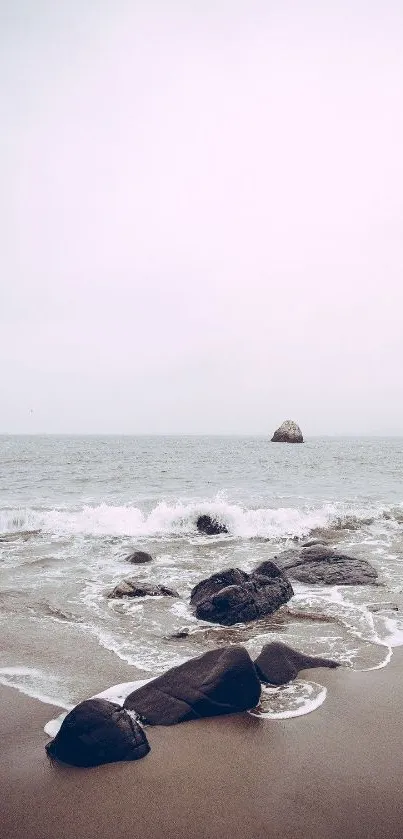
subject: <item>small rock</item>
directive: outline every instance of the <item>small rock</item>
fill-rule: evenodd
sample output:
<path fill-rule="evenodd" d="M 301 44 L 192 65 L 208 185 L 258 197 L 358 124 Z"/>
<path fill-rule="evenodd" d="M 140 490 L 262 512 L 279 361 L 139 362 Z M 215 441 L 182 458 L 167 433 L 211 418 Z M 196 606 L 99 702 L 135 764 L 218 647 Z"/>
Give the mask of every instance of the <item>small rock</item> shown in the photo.
<path fill-rule="evenodd" d="M 190 634 L 190 628 L 188 627 L 182 627 L 182 628 L 177 631 L 178 632 L 173 633 L 168 636 L 164 636 L 165 641 L 166 640 L 174 640 L 187 638 Z"/>
<path fill-rule="evenodd" d="M 141 551 L 136 551 L 126 557 L 124 559 L 132 564 L 142 564 L 150 562 L 154 559 L 149 553 Z"/>
<path fill-rule="evenodd" d="M 216 519 L 206 514 L 207 515 L 202 515 L 197 519 L 196 526 L 199 532 L 203 533 L 207 535 L 216 535 L 228 533 L 227 527 Z"/>
<path fill-rule="evenodd" d="M 162 596 L 179 597 L 179 593 L 173 589 L 160 585 L 154 585 L 146 583 L 140 583 L 136 580 L 132 579 L 125 579 L 118 584 L 108 596 L 108 598 L 136 597 L 155 596 Z"/>

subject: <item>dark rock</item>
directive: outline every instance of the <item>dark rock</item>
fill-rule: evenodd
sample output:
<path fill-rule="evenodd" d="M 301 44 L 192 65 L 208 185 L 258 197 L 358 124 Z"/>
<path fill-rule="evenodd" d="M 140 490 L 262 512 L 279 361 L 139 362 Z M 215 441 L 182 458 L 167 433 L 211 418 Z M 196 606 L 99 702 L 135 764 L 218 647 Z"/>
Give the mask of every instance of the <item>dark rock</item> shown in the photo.
<path fill-rule="evenodd" d="M 271 440 L 273 442 L 298 443 L 302 443 L 304 442 L 301 430 L 295 421 L 288 420 L 283 422 L 281 426 L 275 431 Z"/>
<path fill-rule="evenodd" d="M 134 597 L 157 596 L 162 596 L 179 597 L 179 593 L 173 589 L 160 585 L 154 585 L 146 583 L 140 583 L 134 579 L 125 579 L 118 584 L 108 596 L 110 598 Z"/>
<path fill-rule="evenodd" d="M 126 557 L 125 560 L 133 564 L 142 564 L 146 563 L 151 562 L 153 558 L 149 553 L 141 551 L 136 551 Z"/>
<path fill-rule="evenodd" d="M 247 622 L 255 620 L 260 616 L 258 605 L 255 598 L 256 588 L 252 583 L 248 582 L 241 586 L 228 586 L 204 601 L 196 608 L 196 616 L 200 619 L 211 622 L 216 622 L 225 625 L 230 625 L 240 622 Z M 273 611 L 278 608 L 277 603 L 272 610 Z"/>
<path fill-rule="evenodd" d="M 254 665 L 247 651 L 241 646 L 233 646 L 213 650 L 171 669 L 166 673 L 133 692 L 125 700 L 124 707 L 135 711 L 148 725 L 170 725 L 199 718 L 241 712 L 255 707 L 260 699 L 261 685 Z"/>
<path fill-rule="evenodd" d="M 56 737 L 45 746 L 48 756 L 74 766 L 87 767 L 123 760 L 136 760 L 145 756 L 151 750 L 142 727 L 136 723 L 129 713 L 118 705 L 101 698 L 97 698 L 84 701 L 78 705 L 66 716 Z"/>
<path fill-rule="evenodd" d="M 338 551 L 327 546 L 318 544 L 307 547 L 299 551 L 290 550 L 282 552 L 274 558 L 277 565 L 291 578 L 300 582 L 312 584 L 316 583 L 330 585 L 356 585 L 375 584 L 378 575 L 376 570 L 366 560 L 347 556 Z"/>
<path fill-rule="evenodd" d="M 245 572 L 236 568 L 231 568 L 214 574 L 208 578 L 201 581 L 191 590 L 190 601 L 193 606 L 197 606 L 198 604 L 217 593 L 222 589 L 228 586 L 241 585 L 249 579 L 249 575 Z"/>
<path fill-rule="evenodd" d="M 303 654 L 280 642 L 273 642 L 264 646 L 254 663 L 259 677 L 262 682 L 278 685 L 284 684 L 296 678 L 300 670 L 321 667 L 336 668 L 341 664 L 334 660 L 325 658 L 308 656 Z"/>
<path fill-rule="evenodd" d="M 208 515 L 202 515 L 197 519 L 196 526 L 198 531 L 207 535 L 216 535 L 229 533 L 227 527 L 216 519 Z"/>
<path fill-rule="evenodd" d="M 293 589 L 288 580 L 279 568 L 273 562 L 264 562 L 249 575 L 239 569 L 232 569 L 216 574 L 200 583 L 192 589 L 190 603 L 196 607 L 196 616 L 200 619 L 228 626 L 240 622 L 248 622 L 273 613 L 293 596 Z"/>

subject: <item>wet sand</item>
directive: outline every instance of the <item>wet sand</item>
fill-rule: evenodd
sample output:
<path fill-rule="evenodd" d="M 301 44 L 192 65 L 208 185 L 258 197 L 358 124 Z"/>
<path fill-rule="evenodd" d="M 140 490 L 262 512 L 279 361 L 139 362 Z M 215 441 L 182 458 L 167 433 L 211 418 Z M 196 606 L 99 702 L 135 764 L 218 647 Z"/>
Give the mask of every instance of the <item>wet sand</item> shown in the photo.
<path fill-rule="evenodd" d="M 60 711 L 25 697 L 13 689 L 0 688 L 1 797 L 0 810 L 1 835 L 6 839 L 181 839 L 345 839 L 400 839 L 403 835 L 403 793 L 401 780 L 403 769 L 403 650 L 396 651 L 388 668 L 363 674 L 347 670 L 313 670 L 301 675 L 328 686 L 328 697 L 320 709 L 306 716 L 289 720 L 263 721 L 246 714 L 182 724 L 169 728 L 146 729 L 152 752 L 139 762 L 112 764 L 92 769 L 77 769 L 51 764 L 45 755 L 43 725 Z"/>

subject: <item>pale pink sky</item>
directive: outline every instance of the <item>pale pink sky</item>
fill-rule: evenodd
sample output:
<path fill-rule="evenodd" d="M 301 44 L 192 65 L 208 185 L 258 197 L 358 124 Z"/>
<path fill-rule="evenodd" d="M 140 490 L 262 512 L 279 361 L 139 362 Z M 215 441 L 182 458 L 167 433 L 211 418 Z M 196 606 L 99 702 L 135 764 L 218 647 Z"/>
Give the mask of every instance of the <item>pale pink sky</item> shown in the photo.
<path fill-rule="evenodd" d="M 399 2 L 269 2 L 209 0 L 124 2 L 120 0 L 0 0 L 0 207 L 1 241 L 0 344 L 1 360 L 0 432 L 271 432 L 285 417 L 295 418 L 306 433 L 403 433 L 403 49 L 403 5 Z"/>

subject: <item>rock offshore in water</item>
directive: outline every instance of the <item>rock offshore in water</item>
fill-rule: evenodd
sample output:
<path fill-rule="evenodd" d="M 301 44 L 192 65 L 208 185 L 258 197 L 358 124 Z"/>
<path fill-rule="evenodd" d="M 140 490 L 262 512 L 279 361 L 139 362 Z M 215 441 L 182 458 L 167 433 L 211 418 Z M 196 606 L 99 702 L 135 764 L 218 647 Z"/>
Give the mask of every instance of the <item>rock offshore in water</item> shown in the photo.
<path fill-rule="evenodd" d="M 250 574 L 236 568 L 217 573 L 202 581 L 192 589 L 190 601 L 196 610 L 196 617 L 203 620 L 228 626 L 241 622 L 249 622 L 273 613 L 291 598 L 294 592 L 289 581 L 282 571 L 272 562 L 268 561 L 262 563 Z"/>
<path fill-rule="evenodd" d="M 196 526 L 199 532 L 203 533 L 207 535 L 216 535 L 229 533 L 227 527 L 216 519 L 206 514 L 207 515 L 202 515 L 197 519 Z"/>
<path fill-rule="evenodd" d="M 274 433 L 271 442 L 300 443 L 304 442 L 301 430 L 295 421 L 287 420 L 282 423 L 282 424 Z"/>
<path fill-rule="evenodd" d="M 124 559 L 132 564 L 142 564 L 150 562 L 154 559 L 149 553 L 142 551 L 136 551 L 129 555 Z"/>
<path fill-rule="evenodd" d="M 324 545 L 317 544 L 301 549 L 289 549 L 274 557 L 275 561 L 282 570 L 286 572 L 289 577 L 300 582 L 309 584 L 342 585 L 362 585 L 375 584 L 378 576 L 377 572 L 366 560 L 348 556 L 337 550 Z"/>
<path fill-rule="evenodd" d="M 115 586 L 112 592 L 108 593 L 108 598 L 136 597 L 155 596 L 162 596 L 179 597 L 179 593 L 172 589 L 159 584 L 155 585 L 144 583 L 140 583 L 134 579 L 125 579 Z"/>

